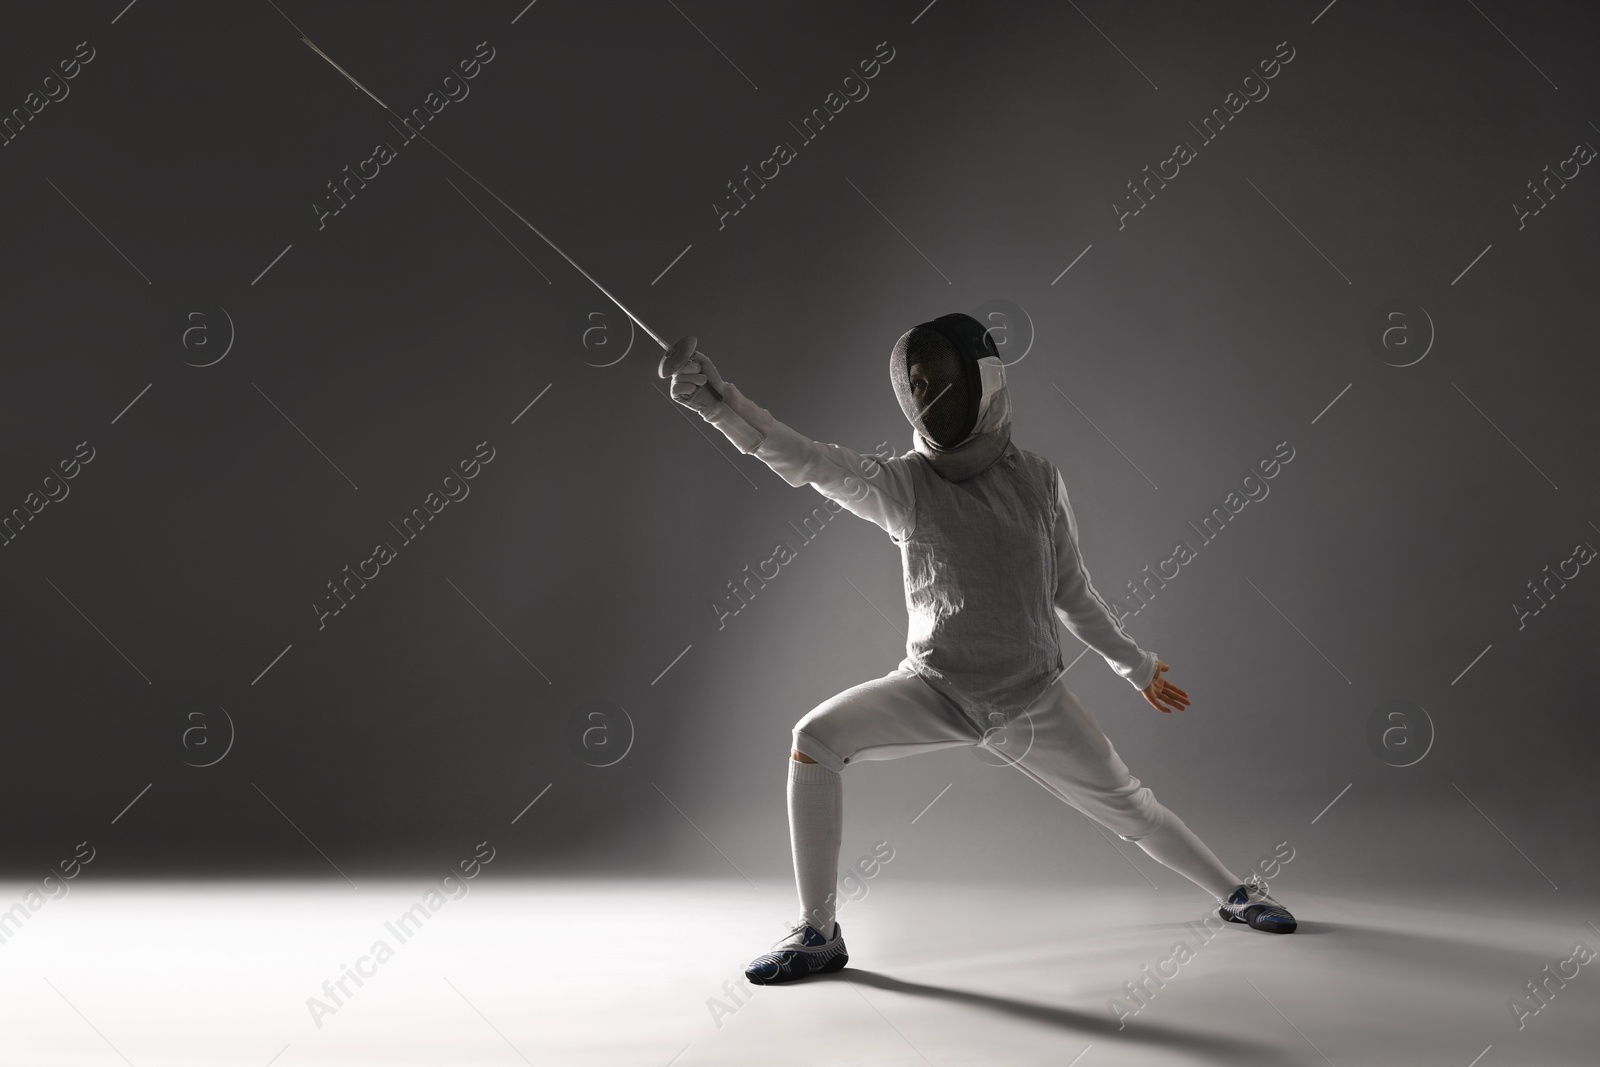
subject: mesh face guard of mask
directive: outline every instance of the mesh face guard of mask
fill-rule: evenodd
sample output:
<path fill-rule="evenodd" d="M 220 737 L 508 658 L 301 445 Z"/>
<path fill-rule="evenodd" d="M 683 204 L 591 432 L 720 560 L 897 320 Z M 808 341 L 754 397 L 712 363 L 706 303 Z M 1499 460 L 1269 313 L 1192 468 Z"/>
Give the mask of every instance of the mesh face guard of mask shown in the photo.
<path fill-rule="evenodd" d="M 918 325 L 900 337 L 891 351 L 890 375 L 899 405 L 910 423 L 931 443 L 942 448 L 953 448 L 965 440 L 976 427 L 983 390 L 977 361 L 987 356 L 999 357 L 995 344 L 981 323 L 966 314 L 952 314 Z"/>

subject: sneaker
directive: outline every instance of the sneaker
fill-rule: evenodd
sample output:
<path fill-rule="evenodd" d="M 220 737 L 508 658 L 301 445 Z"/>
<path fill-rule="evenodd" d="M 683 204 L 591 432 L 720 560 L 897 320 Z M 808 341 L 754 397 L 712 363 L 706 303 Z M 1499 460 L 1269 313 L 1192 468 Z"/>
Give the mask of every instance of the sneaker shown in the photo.
<path fill-rule="evenodd" d="M 1228 897 L 1219 901 L 1219 916 L 1227 921 L 1247 924 L 1257 930 L 1274 933 L 1292 933 L 1298 927 L 1295 918 L 1267 893 L 1268 885 L 1257 875 L 1252 875 L 1247 883 L 1240 886 Z"/>
<path fill-rule="evenodd" d="M 834 922 L 834 937 L 830 940 L 807 923 L 801 922 L 791 929 L 789 935 L 774 945 L 773 950 L 756 958 L 745 970 L 745 978 L 753 984 L 776 984 L 794 981 L 814 973 L 829 973 L 838 971 L 846 965 L 848 958 L 840 924 Z"/>

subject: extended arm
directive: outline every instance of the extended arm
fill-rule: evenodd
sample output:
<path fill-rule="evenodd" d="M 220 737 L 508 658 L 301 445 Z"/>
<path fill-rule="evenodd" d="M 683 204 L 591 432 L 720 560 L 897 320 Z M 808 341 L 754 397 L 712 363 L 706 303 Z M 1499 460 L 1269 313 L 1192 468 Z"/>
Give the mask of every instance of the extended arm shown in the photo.
<path fill-rule="evenodd" d="M 1116 673 L 1138 689 L 1145 691 L 1157 674 L 1158 656 L 1142 649 L 1123 629 L 1111 610 L 1092 585 L 1079 548 L 1077 528 L 1064 481 L 1058 470 L 1056 477 L 1057 514 L 1055 528 L 1055 543 L 1058 577 L 1054 600 L 1056 612 L 1071 633 L 1104 657 Z"/>
<path fill-rule="evenodd" d="M 898 541 L 910 533 L 914 519 L 914 496 L 909 468 L 903 460 L 880 461 L 840 445 L 815 441 L 795 431 L 744 396 L 735 385 L 722 381 L 709 361 L 699 354 L 694 359 L 704 365 L 698 374 L 692 364 L 673 377 L 673 396 L 720 430 L 741 452 L 755 455 L 793 486 L 809 484 L 850 511 L 877 524 Z M 708 379 L 722 395 L 720 401 L 705 388 Z"/>

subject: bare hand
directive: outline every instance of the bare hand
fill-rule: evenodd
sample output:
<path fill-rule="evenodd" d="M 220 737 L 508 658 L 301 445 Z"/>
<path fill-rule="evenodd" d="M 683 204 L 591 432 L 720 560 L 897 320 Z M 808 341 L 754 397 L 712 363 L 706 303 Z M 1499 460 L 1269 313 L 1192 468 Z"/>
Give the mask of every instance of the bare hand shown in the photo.
<path fill-rule="evenodd" d="M 1158 710 L 1166 713 L 1187 708 L 1191 702 L 1185 691 L 1161 677 L 1162 673 L 1170 669 L 1167 663 L 1158 660 L 1157 671 L 1150 684 L 1142 692 L 1145 700 Z"/>

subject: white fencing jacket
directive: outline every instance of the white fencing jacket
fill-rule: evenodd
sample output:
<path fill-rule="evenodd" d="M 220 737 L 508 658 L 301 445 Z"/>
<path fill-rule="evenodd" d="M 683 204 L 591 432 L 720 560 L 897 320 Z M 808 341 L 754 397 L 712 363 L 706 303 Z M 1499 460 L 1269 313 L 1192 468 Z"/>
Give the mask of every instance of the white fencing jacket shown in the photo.
<path fill-rule="evenodd" d="M 1078 545 L 1078 529 L 1061 473 L 1050 461 L 1010 444 L 1010 407 L 1001 364 L 992 358 L 980 361 L 984 389 L 977 426 L 967 440 L 953 449 L 939 449 L 914 433 L 914 450 L 886 461 L 803 436 L 755 404 L 728 382 L 722 400 L 701 412 L 743 452 L 755 455 L 793 486 L 810 485 L 851 512 L 880 526 L 901 547 L 909 623 L 905 666 L 952 699 L 983 730 L 1020 715 L 1064 670 L 1054 618 L 1107 661 L 1114 671 L 1141 691 L 1153 680 L 1159 660 L 1132 640 L 1092 584 Z"/>

